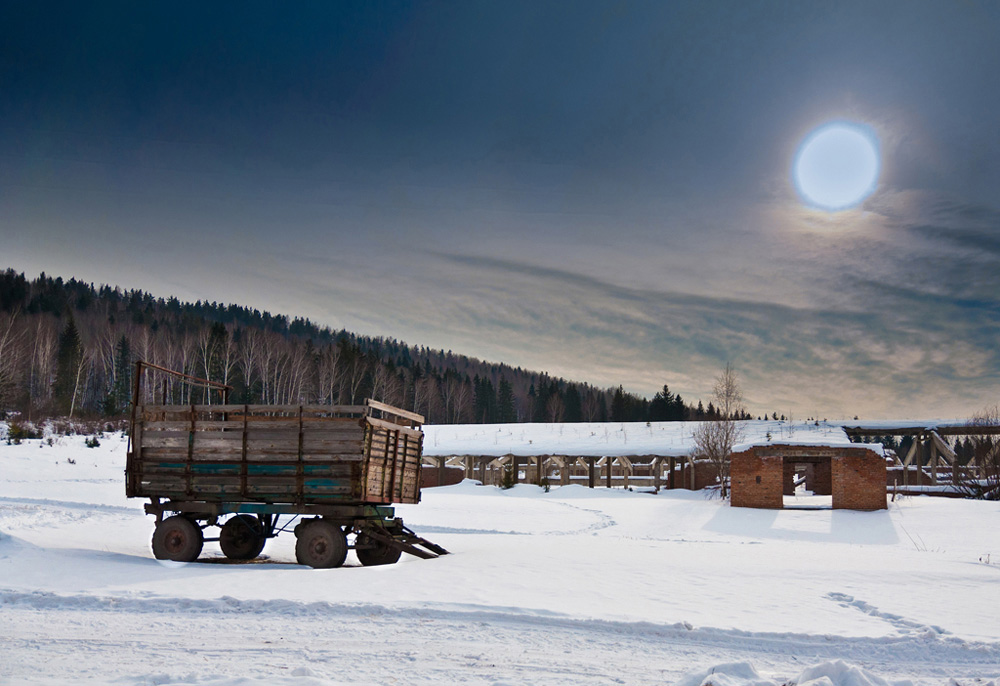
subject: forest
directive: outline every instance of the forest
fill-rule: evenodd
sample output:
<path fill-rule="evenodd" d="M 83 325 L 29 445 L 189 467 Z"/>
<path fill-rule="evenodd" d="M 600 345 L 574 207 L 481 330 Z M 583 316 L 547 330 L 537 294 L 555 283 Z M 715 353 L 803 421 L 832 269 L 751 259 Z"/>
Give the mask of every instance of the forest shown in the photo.
<path fill-rule="evenodd" d="M 713 406 L 691 405 L 664 385 L 650 400 L 624 390 L 622 386 L 604 389 L 500 363 L 487 362 L 448 351 L 411 346 L 391 338 L 365 336 L 239 305 L 156 297 L 149 293 L 43 275 L 31 280 L 11 268 L 0 274 L 0 414 L 16 413 L 32 421 L 57 416 L 118 419 L 128 413 L 136 359 L 231 386 L 230 402 L 258 404 L 356 404 L 369 397 L 423 414 L 429 423 L 632 421 L 674 421 L 715 417 Z M 219 403 L 219 394 L 183 383 L 167 375 L 149 371 L 142 384 L 143 402 Z"/>

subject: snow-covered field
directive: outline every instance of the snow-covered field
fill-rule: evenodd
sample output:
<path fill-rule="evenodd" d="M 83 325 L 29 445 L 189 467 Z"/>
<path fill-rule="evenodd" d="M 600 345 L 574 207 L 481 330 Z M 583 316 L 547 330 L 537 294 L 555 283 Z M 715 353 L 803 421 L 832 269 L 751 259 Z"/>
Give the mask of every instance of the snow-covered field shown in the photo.
<path fill-rule="evenodd" d="M 1000 684 L 1000 504 L 920 497 L 902 499 L 883 512 L 744 510 L 684 490 L 654 495 L 573 486 L 545 493 L 530 485 L 507 491 L 467 484 L 425 491 L 422 505 L 397 508 L 410 527 L 455 553 L 429 562 L 405 556 L 397 566 L 362 568 L 351 555 L 340 570 L 313 570 L 295 565 L 291 534 L 269 542 L 262 564 L 227 564 L 215 543 L 207 543 L 202 561 L 187 565 L 158 563 L 148 550 L 153 521 L 123 495 L 124 441 L 112 436 L 91 450 L 77 437 L 0 446 L 0 683 L 231 684 L 669 684 L 735 686 L 805 683 L 862 686 L 909 679 L 916 684 Z"/>

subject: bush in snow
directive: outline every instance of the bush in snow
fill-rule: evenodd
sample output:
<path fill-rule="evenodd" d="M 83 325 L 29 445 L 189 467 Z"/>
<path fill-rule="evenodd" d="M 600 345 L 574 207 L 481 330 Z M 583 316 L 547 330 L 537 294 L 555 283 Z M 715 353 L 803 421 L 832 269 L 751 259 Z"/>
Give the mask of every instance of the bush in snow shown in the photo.
<path fill-rule="evenodd" d="M 42 438 L 42 429 L 29 422 L 12 421 L 8 428 L 7 443 L 17 445 L 21 444 L 22 440 L 29 439 L 38 439 Z"/>
<path fill-rule="evenodd" d="M 94 436 L 86 439 L 85 442 L 86 447 L 91 448 L 95 448 L 101 446 L 97 436 Z"/>
<path fill-rule="evenodd" d="M 505 490 L 512 488 L 515 484 L 513 463 L 509 461 L 502 467 L 501 482 L 500 487 Z"/>

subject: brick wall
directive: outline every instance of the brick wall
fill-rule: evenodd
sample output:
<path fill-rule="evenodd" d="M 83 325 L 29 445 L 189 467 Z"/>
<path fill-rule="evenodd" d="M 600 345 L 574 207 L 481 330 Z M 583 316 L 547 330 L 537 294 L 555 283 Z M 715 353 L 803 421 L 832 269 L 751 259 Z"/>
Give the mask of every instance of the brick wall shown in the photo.
<path fill-rule="evenodd" d="M 783 505 L 784 461 L 782 457 L 769 455 L 760 456 L 752 449 L 745 452 L 732 454 L 730 468 L 731 482 L 731 505 L 737 507 L 746 507 L 780 509 Z"/>
<path fill-rule="evenodd" d="M 451 485 L 459 483 L 464 479 L 464 469 L 456 467 L 445 467 L 441 475 L 441 483 L 438 483 L 439 467 L 421 466 L 421 488 L 429 488 L 441 485 Z"/>
<path fill-rule="evenodd" d="M 785 459 L 783 469 L 783 495 L 794 495 L 795 489 L 794 481 L 796 472 L 796 463 Z"/>
<path fill-rule="evenodd" d="M 824 460 L 814 464 L 812 472 L 812 481 L 807 480 L 806 487 L 816 495 L 832 495 L 832 480 L 831 461 Z"/>
<path fill-rule="evenodd" d="M 873 452 L 862 449 L 849 449 L 842 455 L 832 458 L 833 509 L 879 510 L 887 508 L 886 495 L 886 465 L 884 459 Z"/>
<path fill-rule="evenodd" d="M 703 460 L 696 460 L 694 464 L 695 481 L 693 490 L 700 490 L 718 483 L 716 467 L 711 462 Z M 683 489 L 691 489 L 691 466 L 684 460 L 678 460 L 678 465 L 674 473 L 675 480 L 673 485 L 669 487 Z M 666 480 L 663 487 L 668 487 Z"/>

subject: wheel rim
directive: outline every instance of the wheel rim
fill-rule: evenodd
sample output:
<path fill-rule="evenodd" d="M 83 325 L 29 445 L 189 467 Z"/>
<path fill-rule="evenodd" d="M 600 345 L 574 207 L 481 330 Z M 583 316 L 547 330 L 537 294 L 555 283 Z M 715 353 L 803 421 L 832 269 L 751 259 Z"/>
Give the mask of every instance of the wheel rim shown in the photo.
<path fill-rule="evenodd" d="M 187 537 L 184 532 L 178 529 L 174 529 L 168 533 L 165 539 L 165 545 L 168 551 L 174 554 L 176 554 L 183 550 L 187 544 Z"/>
<path fill-rule="evenodd" d="M 328 551 L 330 547 L 329 542 L 325 536 L 321 535 L 316 535 L 310 541 L 310 552 L 314 555 L 321 558 L 326 557 Z"/>

